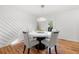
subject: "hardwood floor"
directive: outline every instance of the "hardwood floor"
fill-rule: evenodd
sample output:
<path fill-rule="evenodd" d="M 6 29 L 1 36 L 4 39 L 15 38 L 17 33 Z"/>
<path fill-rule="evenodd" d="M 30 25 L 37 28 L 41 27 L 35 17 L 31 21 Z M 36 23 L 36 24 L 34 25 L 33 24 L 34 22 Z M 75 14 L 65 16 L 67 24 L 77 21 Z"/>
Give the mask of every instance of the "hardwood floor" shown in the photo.
<path fill-rule="evenodd" d="M 58 54 L 79 54 L 79 42 L 75 42 L 63 40 L 59 40 L 58 44 L 57 48 L 58 46 Z M 23 54 L 23 48 L 24 44 L 22 43 L 18 43 L 18 44 L 6 46 L 7 47 L 0 48 L 0 54 Z M 39 53 L 36 49 L 31 49 L 30 54 L 47 54 L 48 53 L 47 50 L 41 51 L 40 49 Z M 52 53 L 55 53 L 54 50 L 55 49 L 52 49 Z M 27 53 L 27 49 L 26 48 L 25 55 Z"/>
<path fill-rule="evenodd" d="M 64 53 L 67 54 L 79 54 L 79 42 L 75 42 L 63 40 L 60 40 L 59 43 L 60 49 L 63 50 Z"/>

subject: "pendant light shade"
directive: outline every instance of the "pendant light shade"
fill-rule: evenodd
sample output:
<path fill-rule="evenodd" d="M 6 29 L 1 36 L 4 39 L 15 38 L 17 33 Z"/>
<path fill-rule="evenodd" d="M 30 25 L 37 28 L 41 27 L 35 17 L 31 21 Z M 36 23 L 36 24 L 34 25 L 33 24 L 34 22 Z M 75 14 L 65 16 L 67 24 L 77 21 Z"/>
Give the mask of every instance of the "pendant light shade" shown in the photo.
<path fill-rule="evenodd" d="M 41 17 L 37 19 L 37 23 L 39 30 L 43 31 L 47 31 L 48 29 L 48 23 L 46 18 L 42 17 Z"/>

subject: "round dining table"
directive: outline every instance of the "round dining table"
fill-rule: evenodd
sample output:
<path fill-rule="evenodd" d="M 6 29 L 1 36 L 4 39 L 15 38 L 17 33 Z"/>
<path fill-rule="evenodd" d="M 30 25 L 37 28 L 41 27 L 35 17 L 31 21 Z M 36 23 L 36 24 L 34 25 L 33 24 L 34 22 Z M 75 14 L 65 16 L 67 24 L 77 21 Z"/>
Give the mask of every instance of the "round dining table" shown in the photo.
<path fill-rule="evenodd" d="M 42 50 L 46 48 L 48 48 L 42 43 L 41 42 L 42 40 L 47 39 L 51 37 L 51 32 L 45 31 L 31 31 L 33 32 L 29 32 L 29 35 L 34 38 L 36 38 L 36 39 L 39 43 L 36 45 L 35 46 L 36 49 Z"/>

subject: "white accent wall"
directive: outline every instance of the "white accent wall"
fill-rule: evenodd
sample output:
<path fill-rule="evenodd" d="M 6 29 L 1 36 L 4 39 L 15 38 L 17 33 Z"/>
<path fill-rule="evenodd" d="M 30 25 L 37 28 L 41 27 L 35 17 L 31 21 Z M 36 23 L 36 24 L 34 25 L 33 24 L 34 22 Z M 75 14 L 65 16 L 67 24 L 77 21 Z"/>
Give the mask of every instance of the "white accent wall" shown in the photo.
<path fill-rule="evenodd" d="M 13 6 L 0 6 L 0 47 L 3 47 L 9 44 L 17 39 L 20 39 L 21 36 L 20 33 L 22 34 L 23 29 L 24 30 L 28 30 L 31 31 L 36 29 L 36 17 L 32 15 L 25 13 L 25 12 L 18 9 Z"/>

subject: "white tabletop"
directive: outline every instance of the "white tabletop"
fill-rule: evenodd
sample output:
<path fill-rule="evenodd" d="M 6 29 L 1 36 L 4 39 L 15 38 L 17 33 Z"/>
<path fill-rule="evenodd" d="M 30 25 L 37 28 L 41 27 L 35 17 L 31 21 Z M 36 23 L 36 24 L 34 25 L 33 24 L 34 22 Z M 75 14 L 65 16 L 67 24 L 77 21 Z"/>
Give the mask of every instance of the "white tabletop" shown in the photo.
<path fill-rule="evenodd" d="M 29 35 L 33 37 L 46 37 L 50 38 L 51 36 L 51 32 L 47 31 L 31 31 L 33 32 L 29 32 Z M 60 32 L 58 30 L 54 29 L 52 29 L 52 32 Z"/>
<path fill-rule="evenodd" d="M 28 34 L 34 37 L 50 37 L 51 36 L 51 32 L 45 31 L 43 32 L 33 31 Z"/>

